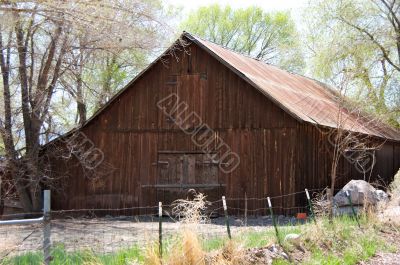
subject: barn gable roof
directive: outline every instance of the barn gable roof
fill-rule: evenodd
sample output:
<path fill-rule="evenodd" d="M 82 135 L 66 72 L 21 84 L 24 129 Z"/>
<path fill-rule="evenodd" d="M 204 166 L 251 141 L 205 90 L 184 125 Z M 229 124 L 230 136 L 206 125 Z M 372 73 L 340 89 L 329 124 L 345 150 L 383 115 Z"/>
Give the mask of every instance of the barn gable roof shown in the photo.
<path fill-rule="evenodd" d="M 233 51 L 219 45 L 203 39 L 187 32 L 184 32 L 180 39 L 184 37 L 205 50 L 212 56 L 233 71 L 284 110 L 300 122 L 306 122 L 321 126 L 333 128 L 337 128 L 337 117 L 340 108 L 334 90 L 319 81 L 283 70 L 277 67 Z M 348 130 L 392 140 L 400 141 L 400 135 L 399 131 L 381 122 L 352 113 L 342 113 L 344 122 L 342 128 Z M 131 81 L 106 104 L 101 108 L 79 128 L 73 130 L 64 135 L 65 136 L 89 124 L 93 119 L 99 115 L 117 98 L 164 56 L 170 53 L 168 52 L 175 47 L 176 43 L 154 61 Z"/>

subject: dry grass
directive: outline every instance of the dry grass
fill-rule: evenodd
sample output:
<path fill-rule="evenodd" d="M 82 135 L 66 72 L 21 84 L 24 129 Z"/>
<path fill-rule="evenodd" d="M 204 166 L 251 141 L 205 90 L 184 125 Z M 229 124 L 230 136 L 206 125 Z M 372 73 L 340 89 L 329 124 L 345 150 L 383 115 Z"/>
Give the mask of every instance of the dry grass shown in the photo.
<path fill-rule="evenodd" d="M 389 185 L 388 192 L 390 196 L 390 200 L 379 208 L 379 212 L 378 216 L 381 222 L 388 224 L 393 224 L 399 226 L 400 226 L 400 169 L 395 176 L 393 182 Z"/>
<path fill-rule="evenodd" d="M 328 215 L 330 211 L 330 204 L 328 200 L 327 199 L 327 191 L 325 188 L 322 192 L 318 193 L 314 193 L 312 197 L 313 197 L 312 202 L 314 213 L 316 216 L 321 218 L 324 217 L 328 216 Z"/>
<path fill-rule="evenodd" d="M 207 205 L 206 197 L 201 193 L 196 193 L 193 200 L 185 199 L 178 200 L 173 203 L 174 206 L 172 212 L 174 215 L 179 217 L 179 221 L 182 226 L 178 235 L 172 239 L 166 251 L 166 254 L 161 260 L 158 252 L 158 245 L 153 245 L 146 251 L 145 264 L 154 265 L 164 264 L 171 265 L 206 265 L 210 264 L 221 265 L 234 265 L 245 264 L 245 250 L 237 244 L 232 241 L 228 241 L 220 250 L 210 253 L 204 252 L 197 228 L 201 224 L 209 221 L 206 215 L 204 215 Z"/>
<path fill-rule="evenodd" d="M 244 264 L 248 264 L 250 263 L 246 261 L 246 252 L 244 248 L 237 243 L 233 241 L 229 241 L 224 246 L 221 251 L 219 251 L 217 258 L 212 264 L 221 265 L 235 265 Z"/>
<path fill-rule="evenodd" d="M 181 241 L 176 241 L 172 247 L 170 251 L 170 255 L 165 264 L 174 265 L 205 265 L 205 253 L 202 249 L 198 236 L 192 231 L 186 229 L 182 231 L 181 237 Z"/>
<path fill-rule="evenodd" d="M 390 185 L 389 188 L 389 192 L 391 196 L 391 201 L 388 203 L 392 206 L 400 206 L 400 168 L 399 170 L 395 176 L 393 181 Z"/>
<path fill-rule="evenodd" d="M 205 253 L 202 249 L 200 241 L 196 232 L 196 227 L 198 224 L 206 222 L 206 217 L 203 213 L 206 208 L 206 198 L 203 194 L 199 193 L 195 195 L 193 200 L 185 199 L 179 199 L 173 203 L 174 206 L 172 212 L 174 215 L 179 217 L 179 221 L 182 226 L 177 236 L 171 240 L 173 242 L 169 244 L 165 257 L 161 260 L 158 249 L 158 245 L 153 245 L 148 249 L 146 251 L 145 260 L 145 264 L 154 265 L 164 264 L 173 265 L 205 265 Z"/>
<path fill-rule="evenodd" d="M 195 195 L 193 200 L 185 199 L 178 199 L 171 204 L 173 205 L 172 214 L 179 217 L 179 222 L 183 224 L 197 224 L 204 223 L 208 221 L 208 217 L 204 214 L 207 207 L 206 195 L 205 197 L 204 194 L 193 191 L 194 195 Z"/>
<path fill-rule="evenodd" d="M 161 265 L 162 263 L 160 257 L 159 249 L 159 245 L 158 243 L 156 244 L 150 244 L 146 247 L 145 252 L 144 262 L 145 264 L 154 265 Z"/>
<path fill-rule="evenodd" d="M 391 192 L 394 193 L 400 193 L 400 168 L 399 170 L 395 176 L 394 175 L 394 179 L 393 181 L 390 185 L 389 187 Z"/>

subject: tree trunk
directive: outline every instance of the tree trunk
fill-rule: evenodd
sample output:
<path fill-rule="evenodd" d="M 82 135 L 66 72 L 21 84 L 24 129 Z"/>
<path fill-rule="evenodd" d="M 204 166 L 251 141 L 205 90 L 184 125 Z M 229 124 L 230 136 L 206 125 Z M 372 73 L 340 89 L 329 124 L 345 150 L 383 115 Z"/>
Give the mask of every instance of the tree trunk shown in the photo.
<path fill-rule="evenodd" d="M 329 202 L 329 220 L 332 221 L 333 219 L 334 214 L 333 212 L 334 206 L 334 202 L 333 197 L 334 199 L 334 194 L 336 178 L 336 169 L 337 165 L 334 161 L 334 165 L 331 172 L 331 182 L 330 189 L 328 189 L 327 194 L 327 198 Z"/>
<path fill-rule="evenodd" d="M 22 114 L 24 126 L 26 152 L 23 160 L 26 164 L 27 173 L 26 175 L 29 179 L 27 184 L 29 187 L 30 196 L 25 196 L 29 194 L 20 194 L 21 203 L 23 204 L 26 211 L 38 211 L 41 209 L 40 200 L 40 193 L 41 193 L 38 173 L 39 163 L 38 165 L 39 143 L 39 136 L 41 124 L 40 119 L 40 114 L 37 106 L 33 105 L 31 112 L 30 104 L 33 104 L 30 97 L 29 93 L 27 69 L 27 43 L 24 39 L 24 30 L 18 21 L 15 28 L 16 33 L 18 60 L 19 63 L 18 68 L 18 73 L 20 81 Z M 39 76 L 38 86 L 39 88 L 41 79 Z M 26 189 L 19 189 L 21 193 Z M 51 49 L 48 54 L 51 55 Z M 30 203 L 27 201 L 29 197 Z"/>
<path fill-rule="evenodd" d="M 11 99 L 10 85 L 9 80 L 10 74 L 9 70 L 10 60 L 10 43 L 5 48 L 3 45 L 1 31 L 0 34 L 0 62 L 3 84 L 3 92 L 4 114 L 4 130 L 1 130 L 1 134 L 3 141 L 5 149 L 5 154 L 7 165 L 6 173 L 8 171 L 14 181 L 18 196 L 19 196 L 21 204 L 25 211 L 32 211 L 32 206 L 28 192 L 25 188 L 25 186 L 20 177 L 20 173 L 18 169 L 18 156 L 17 152 L 15 148 L 12 130 L 12 122 Z M 9 42 L 10 40 L 12 31 L 10 31 L 9 38 Z"/>
<path fill-rule="evenodd" d="M 397 33 L 396 41 L 397 51 L 398 63 L 400 66 L 400 33 Z"/>
<path fill-rule="evenodd" d="M 83 98 L 82 83 L 83 83 L 82 80 L 81 73 L 79 73 L 77 81 L 77 93 L 76 97 L 77 107 L 77 111 L 79 119 L 79 124 L 81 125 L 85 123 L 87 118 L 87 110 L 86 105 Z"/>

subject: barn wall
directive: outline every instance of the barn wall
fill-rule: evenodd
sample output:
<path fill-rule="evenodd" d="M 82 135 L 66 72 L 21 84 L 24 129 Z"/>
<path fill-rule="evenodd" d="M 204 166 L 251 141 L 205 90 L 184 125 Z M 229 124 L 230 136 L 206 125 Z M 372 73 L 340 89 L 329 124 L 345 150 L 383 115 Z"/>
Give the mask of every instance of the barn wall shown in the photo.
<path fill-rule="evenodd" d="M 298 129 L 298 154 L 296 182 L 296 190 L 313 189 L 319 189 L 329 187 L 331 182 L 330 176 L 332 160 L 333 148 L 328 139 L 328 135 L 326 129 L 322 129 L 310 124 L 299 124 Z M 349 155 L 350 159 L 342 158 L 337 169 L 337 175 L 335 193 L 352 179 L 364 179 L 370 182 L 374 182 L 378 185 L 382 185 L 382 188 L 386 187 L 392 180 L 395 173 L 399 170 L 400 164 L 400 143 L 390 141 L 378 140 L 377 138 L 375 146 L 380 147 L 374 152 L 375 162 L 371 172 L 362 173 L 361 168 L 351 161 L 351 155 Z M 297 202 L 301 205 L 306 205 L 306 201 L 304 195 L 298 195 Z"/>
<path fill-rule="evenodd" d="M 72 155 L 70 160 L 62 160 L 58 157 L 50 160 L 54 175 L 69 175 L 63 192 L 53 197 L 54 209 L 122 208 L 141 206 L 155 206 L 160 199 L 167 205 L 175 191 L 159 189 L 154 185 L 174 181 L 171 176 L 166 176 L 161 162 L 166 159 L 179 160 L 172 152 L 193 153 L 194 157 L 203 149 L 194 143 L 192 136 L 184 133 L 173 121 L 178 116 L 168 117 L 156 106 L 159 101 L 172 93 L 176 93 L 180 99 L 188 104 L 188 108 L 183 114 L 189 114 L 192 110 L 199 115 L 203 124 L 207 124 L 211 129 L 211 140 L 206 149 L 211 152 L 217 150 L 221 139 L 240 157 L 240 165 L 230 173 L 219 172 L 213 179 L 194 179 L 198 183 L 222 184 L 205 190 L 211 201 L 225 194 L 229 198 L 260 198 L 267 196 L 277 196 L 303 190 L 305 188 L 314 189 L 329 186 L 330 157 L 326 139 L 314 126 L 298 122 L 235 74 L 197 46 L 191 45 L 183 52 L 177 52 L 179 60 L 172 56 L 166 57 L 167 63 L 158 62 L 81 130 L 104 154 L 104 162 L 94 171 L 83 170 L 76 159 Z M 298 195 L 272 199 L 274 206 L 282 209 L 305 205 L 303 193 Z M 360 177 L 353 166 L 345 162 L 340 165 L 338 187 L 345 184 L 349 177 Z M 397 145 L 383 155 L 378 155 L 382 160 L 393 152 L 393 164 L 399 166 L 400 149 Z M 266 207 L 264 200 L 248 200 L 249 211 Z M 234 200 L 229 202 L 231 207 L 244 209 L 244 200 Z M 151 210 L 143 209 L 139 211 L 123 211 L 118 214 L 151 214 Z M 186 128 L 195 128 L 197 122 L 190 120 L 185 123 Z M 248 214 L 267 214 L 266 210 L 250 212 Z M 201 133 L 193 137 L 201 143 Z M 243 214 L 243 211 L 237 210 L 231 214 Z M 379 172 L 391 173 L 382 167 Z"/>
<path fill-rule="evenodd" d="M 158 63 L 143 75 L 127 90 L 86 126 L 81 130 L 96 146 L 104 152 L 104 161 L 101 168 L 101 172 L 110 172 L 107 176 L 96 177 L 84 172 L 81 167 L 72 165 L 74 159 L 68 162 L 53 160 L 53 168 L 58 172 L 68 171 L 69 179 L 64 193 L 53 198 L 55 207 L 61 209 L 110 208 L 156 205 L 157 201 L 167 196 L 152 186 L 156 185 L 161 165 L 157 164 L 160 151 L 175 151 L 188 152 L 202 150 L 192 140 L 190 136 L 182 132 L 156 105 L 159 100 L 173 93 L 177 94 L 181 101 L 185 101 L 189 107 L 185 114 L 193 111 L 201 117 L 203 123 L 209 126 L 213 133 L 213 143 L 206 148 L 211 152 L 216 149 L 221 139 L 240 157 L 240 166 L 230 173 L 218 172 L 218 182 L 224 186 L 212 191 L 211 198 L 219 198 L 224 194 L 229 198 L 242 198 L 246 195 L 250 198 L 259 198 L 265 196 L 273 196 L 293 192 L 295 187 L 296 152 L 295 147 L 297 121 L 275 105 L 231 71 L 198 47 L 191 45 L 185 53 L 179 52 L 179 61 L 172 57 L 168 57 L 168 64 Z M 292 207 L 294 199 L 274 199 L 273 203 L 278 207 Z M 249 209 L 265 208 L 265 202 L 253 200 L 249 202 Z M 231 201 L 233 207 L 244 207 L 243 201 Z M 258 215 L 266 212 L 253 212 Z M 188 126 L 196 126 L 188 122 Z"/>
<path fill-rule="evenodd" d="M 399 171 L 400 167 L 400 143 L 390 141 L 386 141 L 382 147 L 376 151 L 376 163 L 372 174 L 374 178 L 382 183 L 383 186 L 387 186 L 393 179 L 393 176 Z"/>

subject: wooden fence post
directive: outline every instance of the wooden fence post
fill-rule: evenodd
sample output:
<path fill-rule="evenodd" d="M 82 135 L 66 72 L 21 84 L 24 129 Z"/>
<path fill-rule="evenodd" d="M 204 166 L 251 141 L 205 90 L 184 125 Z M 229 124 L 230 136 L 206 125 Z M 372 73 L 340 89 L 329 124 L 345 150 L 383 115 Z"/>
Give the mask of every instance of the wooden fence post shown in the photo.
<path fill-rule="evenodd" d="M 44 264 L 49 265 L 51 260 L 51 255 L 50 251 L 51 247 L 51 239 L 50 241 L 51 235 L 51 226 L 50 219 L 51 201 L 51 197 L 50 190 L 44 190 L 44 198 L 43 203 L 44 201 L 43 208 L 43 218 L 44 216 L 43 223 L 43 244 Z"/>

